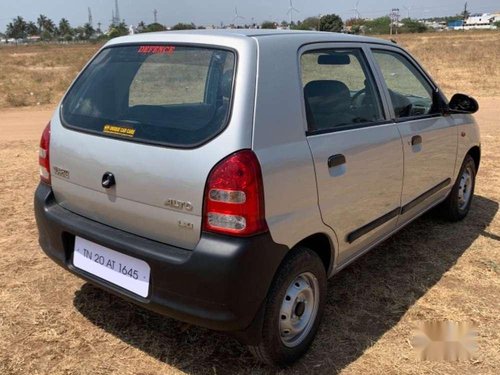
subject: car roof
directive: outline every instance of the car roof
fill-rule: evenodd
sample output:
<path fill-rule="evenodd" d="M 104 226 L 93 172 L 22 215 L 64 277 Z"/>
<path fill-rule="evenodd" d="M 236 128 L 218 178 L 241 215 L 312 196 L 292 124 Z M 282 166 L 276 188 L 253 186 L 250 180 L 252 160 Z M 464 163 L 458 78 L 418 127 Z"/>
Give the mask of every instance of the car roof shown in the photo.
<path fill-rule="evenodd" d="M 131 36 L 121 37 L 111 41 L 109 44 L 146 41 L 152 39 L 159 41 L 163 36 L 176 37 L 215 37 L 237 39 L 243 39 L 254 38 L 259 39 L 266 38 L 271 38 L 275 41 L 287 39 L 288 40 L 292 39 L 299 43 L 326 42 L 356 42 L 394 45 L 390 42 L 382 39 L 369 37 L 338 33 L 295 30 L 248 29 L 213 29 L 209 30 L 205 29 L 202 30 L 164 31 L 160 32 L 136 34 Z"/>

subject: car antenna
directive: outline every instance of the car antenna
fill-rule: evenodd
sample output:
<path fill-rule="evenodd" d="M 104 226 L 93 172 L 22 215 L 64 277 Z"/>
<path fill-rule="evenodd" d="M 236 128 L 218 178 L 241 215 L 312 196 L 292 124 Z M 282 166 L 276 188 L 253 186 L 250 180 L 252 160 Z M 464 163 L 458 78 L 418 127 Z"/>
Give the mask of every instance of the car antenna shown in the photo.
<path fill-rule="evenodd" d="M 391 42 L 395 44 L 398 44 L 396 40 L 394 39 L 390 39 Z"/>

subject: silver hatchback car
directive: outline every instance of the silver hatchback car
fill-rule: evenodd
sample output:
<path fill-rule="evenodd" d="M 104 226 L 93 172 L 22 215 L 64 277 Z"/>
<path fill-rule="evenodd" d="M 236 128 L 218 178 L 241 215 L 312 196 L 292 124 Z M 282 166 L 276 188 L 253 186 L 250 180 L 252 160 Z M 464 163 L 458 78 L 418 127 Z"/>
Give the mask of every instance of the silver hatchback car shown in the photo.
<path fill-rule="evenodd" d="M 114 39 L 102 48 L 72 84 L 42 136 L 39 157 L 41 181 L 35 195 L 35 210 L 41 247 L 56 263 L 94 284 L 149 309 L 186 322 L 230 333 L 248 346 L 261 361 L 281 366 L 292 363 L 308 349 L 317 331 L 325 305 L 328 278 L 437 204 L 451 221 L 462 220 L 470 209 L 480 157 L 479 130 L 471 114 L 479 109 L 476 100 L 458 93 L 449 102 L 423 68 L 404 49 L 383 40 L 329 33 L 251 30 L 152 33 Z"/>

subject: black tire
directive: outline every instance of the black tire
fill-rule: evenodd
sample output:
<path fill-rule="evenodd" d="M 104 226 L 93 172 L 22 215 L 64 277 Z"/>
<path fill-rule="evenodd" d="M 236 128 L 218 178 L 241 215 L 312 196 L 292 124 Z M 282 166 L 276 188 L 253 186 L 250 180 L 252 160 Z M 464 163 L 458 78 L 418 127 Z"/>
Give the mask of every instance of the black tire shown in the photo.
<path fill-rule="evenodd" d="M 460 221 L 466 217 L 470 209 L 474 194 L 476 174 L 476 167 L 474 159 L 469 154 L 465 157 L 456 181 L 449 195 L 446 199 L 440 206 L 440 212 L 446 219 L 452 222 Z M 471 177 L 470 186 L 470 194 L 465 204 L 460 197 L 464 190 L 462 181 L 464 174 L 468 171 Z"/>
<path fill-rule="evenodd" d="M 248 347 L 251 353 L 260 361 L 273 366 L 284 367 L 298 360 L 309 348 L 317 332 L 323 313 L 326 297 L 326 285 L 327 281 L 325 267 L 317 254 L 308 248 L 298 247 L 289 254 L 280 267 L 276 274 L 267 297 L 264 316 L 262 336 L 262 341 L 257 345 Z M 303 337 L 298 338 L 299 342 L 292 347 L 285 344 L 281 337 L 282 323 L 280 319 L 284 319 L 281 310 L 286 298 L 289 302 L 289 293 L 294 284 L 303 274 L 310 278 L 313 277 L 311 285 L 317 281 L 316 287 L 318 299 L 317 307 L 316 314 L 310 314 L 308 329 L 303 331 Z M 299 311 L 299 320 L 307 316 Z M 292 315 L 297 314 L 297 307 Z"/>

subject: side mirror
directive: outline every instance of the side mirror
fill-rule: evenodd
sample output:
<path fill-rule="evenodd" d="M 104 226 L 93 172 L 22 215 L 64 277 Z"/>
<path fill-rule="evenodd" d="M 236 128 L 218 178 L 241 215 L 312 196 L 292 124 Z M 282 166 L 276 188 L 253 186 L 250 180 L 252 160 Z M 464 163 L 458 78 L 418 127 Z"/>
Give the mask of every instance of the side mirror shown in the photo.
<path fill-rule="evenodd" d="M 478 102 L 473 98 L 467 95 L 463 94 L 457 93 L 452 98 L 449 103 L 449 108 L 452 113 L 465 113 L 472 114 L 478 111 L 479 107 Z"/>

